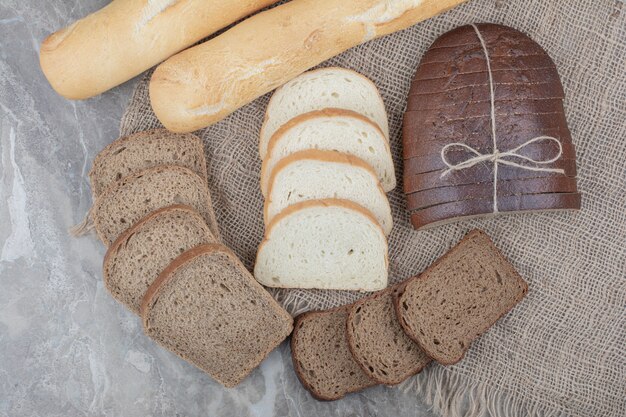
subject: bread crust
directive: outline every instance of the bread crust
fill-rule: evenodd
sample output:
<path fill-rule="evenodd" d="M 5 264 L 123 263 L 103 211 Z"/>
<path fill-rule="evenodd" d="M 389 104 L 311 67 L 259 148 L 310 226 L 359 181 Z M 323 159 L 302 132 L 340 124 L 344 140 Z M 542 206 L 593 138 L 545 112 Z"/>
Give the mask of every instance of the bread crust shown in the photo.
<path fill-rule="evenodd" d="M 325 108 L 327 109 L 316 110 L 299 115 L 288 121 L 277 130 L 267 141 L 265 150 L 267 155 L 270 148 L 269 144 L 275 136 L 281 136 L 287 130 L 302 120 L 321 115 L 330 117 L 335 116 L 348 115 L 356 117 L 369 122 L 379 129 L 389 143 L 389 138 L 388 133 L 384 133 L 381 127 L 374 121 L 365 116 L 351 110 L 338 108 Z M 366 84 L 370 86 L 377 96 L 384 109 L 384 101 L 378 88 L 372 80 L 360 73 L 350 69 L 341 67 L 325 67 L 308 71 L 302 74 L 307 76 L 321 72 L 335 71 L 339 73 L 347 73 L 360 79 Z M 259 143 L 259 152 L 263 157 L 263 140 L 269 119 L 269 112 L 276 97 L 286 86 L 287 83 L 276 89 L 268 103 L 259 136 L 261 139 Z M 284 130 L 280 132 L 284 128 Z"/>
<path fill-rule="evenodd" d="M 440 263 L 445 261 L 447 257 L 452 251 L 457 250 L 461 244 L 475 236 L 480 235 L 486 237 L 486 241 L 494 251 L 497 256 L 510 264 L 486 233 L 478 229 L 474 229 L 468 233 L 451 249 L 439 258 L 424 271 L 418 275 L 405 281 L 405 288 L 402 294 L 397 297 L 394 301 L 397 316 L 401 325 L 408 336 L 417 343 L 424 352 L 439 363 L 445 366 L 452 365 L 461 361 L 470 347 L 472 341 L 479 337 L 485 332 L 502 317 L 514 308 L 526 295 L 528 291 L 528 285 L 515 269 L 511 268 L 522 285 L 524 289 L 521 295 L 510 309 L 504 311 L 491 323 L 487 323 L 475 333 L 479 335 L 467 344 L 462 354 L 453 360 L 448 361 L 440 357 L 434 352 L 430 351 L 426 345 L 420 340 L 419 335 L 415 334 L 405 321 L 402 306 L 403 301 L 411 283 L 418 280 L 424 280 L 428 279 L 428 273 Z"/>
<path fill-rule="evenodd" d="M 581 195 L 577 193 L 549 193 L 541 194 L 512 195 L 498 198 L 498 213 L 493 212 L 493 198 L 465 200 L 441 204 L 415 211 L 410 213 L 410 220 L 415 229 L 420 230 L 453 222 L 463 219 L 492 216 L 497 215 L 540 211 L 545 212 L 549 211 L 578 210 L 581 206 Z"/>
<path fill-rule="evenodd" d="M 170 130 L 182 132 L 196 130 L 219 121 L 238 108 L 267 93 L 307 70 L 348 49 L 367 41 L 408 27 L 418 22 L 454 7 L 466 0 L 409 0 L 395 1 L 393 7 L 383 9 L 386 3 L 376 0 L 295 0 L 257 14 L 207 42 L 177 54 L 158 67 L 152 77 L 150 85 L 151 104 L 159 120 Z"/>
<path fill-rule="evenodd" d="M 395 293 L 406 286 L 406 282 L 402 282 L 377 292 L 367 297 L 362 298 L 350 305 L 348 316 L 346 323 L 346 335 L 348 342 L 348 346 L 355 361 L 361 368 L 364 373 L 379 384 L 396 385 L 402 382 L 408 378 L 419 373 L 427 366 L 429 362 L 419 364 L 406 372 L 403 376 L 393 380 L 382 380 L 377 378 L 375 374 L 371 372 L 365 364 L 359 361 L 359 356 L 357 352 L 356 343 L 354 339 L 354 334 L 350 325 L 350 323 L 354 321 L 356 309 L 364 303 L 371 300 L 376 300 L 390 293 L 394 294 Z M 396 314 L 395 307 L 394 309 L 394 314 Z M 393 295 L 392 298 L 396 299 Z"/>
<path fill-rule="evenodd" d="M 160 292 L 174 277 L 175 272 L 184 265 L 198 257 L 208 253 L 221 252 L 225 254 L 243 271 L 248 271 L 236 255 L 227 247 L 218 243 L 201 245 L 186 251 L 173 261 L 166 267 L 155 281 L 151 284 L 143 298 L 140 311 L 144 330 L 147 335 L 150 334 L 148 321 L 151 307 L 157 301 Z M 284 336 L 286 338 L 293 328 L 293 318 L 283 309 L 278 304 L 254 278 L 250 276 L 249 283 L 263 294 L 266 294 L 270 303 L 277 315 L 282 316 L 284 320 L 290 323 L 289 330 Z M 263 352 L 256 358 L 255 363 L 261 363 L 274 348 L 276 346 L 268 346 L 265 352 Z M 178 352 L 172 352 L 182 359 L 189 362 L 189 359 L 185 358 L 183 353 Z M 233 388 L 236 384 L 229 384 L 218 381 L 228 388 Z M 160 341 L 154 340 L 159 344 L 161 345 Z"/>
<path fill-rule="evenodd" d="M 346 117 L 353 118 L 366 123 L 379 132 L 382 137 L 386 139 L 385 148 L 391 154 L 389 146 L 388 139 L 378 125 L 368 118 L 356 112 L 349 110 L 334 108 L 328 108 L 320 110 L 312 111 L 295 117 L 280 127 L 272 136 L 268 141 L 266 154 L 263 160 L 261 170 L 261 176 L 262 192 L 264 189 L 265 178 L 270 174 L 268 165 L 274 149 L 276 145 L 284 136 L 287 132 L 301 123 L 319 118 Z"/>
<path fill-rule="evenodd" d="M 221 240 L 219 233 L 219 228 L 213 210 L 211 196 L 205 179 L 202 179 L 198 174 L 187 168 L 174 165 L 161 165 L 143 170 L 127 176 L 115 182 L 105 189 L 98 198 L 94 201 L 93 206 L 94 213 L 98 212 L 102 204 L 109 199 L 111 193 L 115 192 L 119 188 L 126 185 L 131 182 L 146 175 L 158 172 L 169 170 L 178 171 L 191 176 L 199 180 L 198 185 L 206 189 L 207 201 L 207 206 L 209 210 L 208 215 L 211 219 L 205 219 L 211 231 L 216 239 Z M 95 229 L 97 234 L 103 243 L 108 247 L 112 243 L 102 231 L 98 216 L 94 214 L 92 217 Z"/>
<path fill-rule="evenodd" d="M 271 197 L 275 179 L 282 169 L 294 162 L 302 160 L 313 160 L 325 162 L 346 164 L 363 169 L 370 173 L 376 181 L 379 192 L 384 196 L 386 195 L 379 181 L 376 173 L 370 165 L 361 159 L 355 156 L 335 151 L 326 151 L 314 149 L 296 152 L 282 159 L 277 163 L 272 171 L 264 204 L 264 223 L 268 224 L 269 206 L 271 202 Z"/>
<path fill-rule="evenodd" d="M 96 171 L 108 156 L 113 152 L 129 142 L 140 140 L 147 140 L 159 134 L 177 136 L 177 140 L 188 140 L 192 141 L 202 161 L 201 166 L 201 176 L 206 179 L 208 178 L 207 168 L 203 144 L 201 140 L 198 136 L 189 133 L 185 134 L 175 134 L 161 128 L 144 131 L 129 135 L 120 137 L 109 144 L 96 155 L 91 168 L 88 174 L 92 188 L 93 200 L 99 197 L 94 186 L 95 182 L 95 178 L 98 174 Z M 103 188 L 101 193 L 107 188 Z"/>
<path fill-rule="evenodd" d="M 123 233 L 111 244 L 107 250 L 103 260 L 103 281 L 109 293 L 113 295 L 113 290 L 110 273 L 110 262 L 116 257 L 120 250 L 132 236 L 142 229 L 146 224 L 163 215 L 176 211 L 183 212 L 187 215 L 195 218 L 205 226 L 212 239 L 216 240 L 211 232 L 202 216 L 192 207 L 185 205 L 176 204 L 153 211 L 138 221 Z M 138 314 L 138 311 L 132 311 Z"/>
<path fill-rule="evenodd" d="M 407 194 L 407 207 L 409 211 L 419 210 L 436 205 L 458 201 L 464 201 L 476 199 L 488 199 L 493 198 L 493 188 L 484 187 L 482 184 L 468 184 L 468 185 L 434 188 Z M 543 193 L 577 193 L 577 187 L 576 178 L 560 176 L 554 179 L 538 178 L 504 181 L 497 181 L 497 192 L 498 198 L 520 195 L 536 194 L 539 189 Z"/>
<path fill-rule="evenodd" d="M 53 88 L 64 97 L 71 99 L 85 99 L 101 93 L 126 81 L 229 24 L 277 1 L 273 0 L 220 1 L 172 0 L 147 1 L 143 0 L 116 0 L 101 9 L 48 36 L 42 43 L 40 53 L 40 66 Z M 184 24 L 184 30 L 178 29 Z"/>
<path fill-rule="evenodd" d="M 339 399 L 350 393 L 357 392 L 377 384 L 373 379 L 371 384 L 358 389 L 348 390 L 341 395 L 336 397 L 331 397 L 325 396 L 315 391 L 311 385 L 307 381 L 304 377 L 304 371 L 300 366 L 296 353 L 298 349 L 297 335 L 301 322 L 311 316 L 320 315 L 342 310 L 347 311 L 351 306 L 351 304 L 320 311 L 311 311 L 300 314 L 294 320 L 294 327 L 290 342 L 290 344 L 292 355 L 292 360 L 295 372 L 302 385 L 309 391 L 314 398 L 324 401 L 331 401 Z"/>

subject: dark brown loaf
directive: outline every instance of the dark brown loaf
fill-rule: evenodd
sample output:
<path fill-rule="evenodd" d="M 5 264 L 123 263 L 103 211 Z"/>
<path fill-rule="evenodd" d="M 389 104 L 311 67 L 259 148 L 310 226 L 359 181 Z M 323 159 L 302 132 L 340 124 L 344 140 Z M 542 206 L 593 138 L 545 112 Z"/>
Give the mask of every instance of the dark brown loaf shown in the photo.
<path fill-rule="evenodd" d="M 490 328 L 496 321 L 521 301 L 528 291 L 528 286 L 510 263 L 495 246 L 486 234 L 475 229 L 464 237 L 461 242 L 439 259 L 419 276 L 409 280 L 403 293 L 396 301 L 396 310 L 402 326 L 409 336 L 432 358 L 445 365 L 453 364 L 461 360 L 473 340 Z"/>
<path fill-rule="evenodd" d="M 429 357 L 405 334 L 397 318 L 394 306 L 394 298 L 402 289 L 405 283 L 401 283 L 362 299 L 352 305 L 347 322 L 347 332 L 348 344 L 353 357 L 367 375 L 381 384 L 394 385 L 421 371 L 430 361 Z"/>
<path fill-rule="evenodd" d="M 368 377 L 354 359 L 349 349 L 346 333 L 346 326 L 350 304 L 330 310 L 305 313 L 297 317 L 291 339 L 292 358 L 295 371 L 302 384 L 316 398 L 322 400 L 336 400 L 351 392 L 355 392 L 376 384 L 374 380 Z"/>
<path fill-rule="evenodd" d="M 485 163 L 477 165 L 469 169 L 453 171 L 442 177 L 445 170 L 435 171 L 413 175 L 405 175 L 403 187 L 406 194 L 434 188 L 473 184 L 481 184 L 486 187 L 491 188 L 493 185 L 493 169 Z M 535 178 L 555 178 L 562 177 L 563 174 L 551 172 L 540 172 L 528 170 L 523 170 L 518 168 L 505 165 L 500 165 L 498 169 L 498 181 Z M 555 167 L 562 168 L 565 172 L 566 177 L 576 177 L 576 165 L 574 160 L 567 160 L 563 161 L 559 160 Z"/>
<path fill-rule="evenodd" d="M 493 215 L 493 198 L 466 200 L 442 204 L 411 212 L 410 221 L 415 229 L 422 229 L 441 225 L 467 218 L 489 215 Z M 550 193 L 546 194 L 538 194 L 498 197 L 498 209 L 502 212 L 525 212 L 559 210 L 578 210 L 581 206 L 581 195 L 577 193 Z"/>
<path fill-rule="evenodd" d="M 408 104 L 403 123 L 404 191 L 408 194 L 408 209 L 421 211 L 412 213 L 412 224 L 426 226 L 430 221 L 440 223 L 450 216 L 454 218 L 506 211 L 572 208 L 580 205 L 575 178 L 576 172 L 575 153 L 563 108 L 564 93 L 555 65 L 543 49 L 526 35 L 511 28 L 490 24 L 461 27 L 442 35 L 425 54 L 418 68 L 409 93 Z M 500 183 L 496 199 L 504 199 L 502 204 L 488 200 L 494 198 L 493 181 Z M 462 164 L 459 170 L 448 171 L 449 165 Z M 557 196 L 553 193 L 570 194 L 570 197 Z"/>
<path fill-rule="evenodd" d="M 415 193 L 407 194 L 407 207 L 409 211 L 421 209 L 436 205 L 458 201 L 477 199 L 490 199 L 493 195 L 493 190 L 485 187 L 480 184 L 470 184 L 468 185 L 445 187 L 423 190 Z M 506 181 L 498 181 L 497 188 L 498 198 L 519 195 L 533 194 L 535 190 L 540 189 L 546 193 L 576 193 L 577 189 L 575 178 L 560 176 L 556 179 L 544 178 L 540 178 Z"/>

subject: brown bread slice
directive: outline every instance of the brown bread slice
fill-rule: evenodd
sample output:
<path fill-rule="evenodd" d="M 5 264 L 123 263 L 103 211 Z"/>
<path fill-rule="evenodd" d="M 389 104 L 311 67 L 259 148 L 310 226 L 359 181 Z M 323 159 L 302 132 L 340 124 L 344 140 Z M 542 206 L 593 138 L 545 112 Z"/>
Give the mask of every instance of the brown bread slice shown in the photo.
<path fill-rule="evenodd" d="M 435 188 L 407 194 L 407 210 L 412 211 L 419 210 L 436 205 L 459 201 L 478 199 L 486 199 L 493 198 L 493 189 L 488 188 L 475 184 Z M 538 193 L 577 193 L 577 184 L 575 178 L 561 176 L 555 179 L 536 178 L 530 179 L 521 179 L 506 181 L 498 181 L 497 186 L 497 194 L 499 198 L 517 195 L 526 195 Z"/>
<path fill-rule="evenodd" d="M 103 276 L 105 285 L 114 298 L 128 307 L 134 313 L 139 314 L 142 300 L 148 288 L 168 264 L 185 251 L 202 244 L 217 243 L 201 215 L 194 209 L 188 206 L 180 205 L 174 205 L 157 210 L 141 219 L 119 237 L 109 248 L 105 256 L 103 266 Z"/>
<path fill-rule="evenodd" d="M 350 310 L 347 322 L 347 332 L 348 344 L 353 357 L 367 375 L 378 383 L 390 385 L 398 384 L 413 375 L 418 373 L 430 362 L 430 358 L 405 334 L 397 318 L 393 298 L 403 290 L 404 282 L 362 299 L 353 304 Z"/>
<path fill-rule="evenodd" d="M 184 253 L 169 264 L 147 291 L 142 303 L 141 312 L 145 332 L 159 344 L 206 372 L 226 387 L 235 387 L 276 347 L 291 333 L 293 321 L 291 317 L 252 276 L 229 249 L 219 244 L 200 245 Z"/>
<path fill-rule="evenodd" d="M 94 200 L 111 184 L 133 173 L 152 167 L 160 165 L 179 165 L 190 169 L 203 178 L 207 178 L 206 164 L 203 145 L 200 139 L 192 134 L 177 134 L 164 129 L 155 129 L 119 138 L 112 142 L 99 153 L 94 160 L 92 168 L 89 174 Z"/>
<path fill-rule="evenodd" d="M 205 180 L 187 168 L 170 165 L 164 165 L 147 169 L 128 176 L 110 186 L 95 202 L 93 213 L 94 225 L 99 237 L 107 246 L 137 221 L 154 210 L 174 204 L 182 204 L 190 206 L 200 212 L 215 238 L 219 239 L 219 233 L 211 201 L 211 197 Z"/>
<path fill-rule="evenodd" d="M 495 246 L 487 235 L 482 231 L 474 230 L 467 235 L 454 247 L 419 276 L 409 280 L 403 293 L 396 301 L 396 310 L 402 326 L 407 333 L 431 358 L 444 365 L 454 364 L 463 358 L 472 341 L 487 330 L 501 317 L 518 304 L 527 293 L 528 287 L 526 283 Z"/>
<path fill-rule="evenodd" d="M 341 398 L 346 394 L 358 391 L 376 384 L 374 380 L 368 377 L 354 359 L 349 349 L 346 333 L 346 324 L 350 305 L 329 310 L 304 313 L 297 317 L 291 339 L 292 358 L 295 371 L 304 387 L 316 398 L 322 400 L 335 400 Z"/>
<path fill-rule="evenodd" d="M 548 193 L 544 194 L 533 194 L 504 196 L 498 198 L 498 213 L 493 212 L 493 198 L 464 200 L 446 203 L 411 212 L 410 220 L 415 229 L 425 229 L 463 220 L 479 217 L 487 217 L 496 215 L 511 214 L 515 212 L 523 212 L 530 213 L 540 211 L 580 210 L 581 204 L 581 195 L 577 193 Z"/>

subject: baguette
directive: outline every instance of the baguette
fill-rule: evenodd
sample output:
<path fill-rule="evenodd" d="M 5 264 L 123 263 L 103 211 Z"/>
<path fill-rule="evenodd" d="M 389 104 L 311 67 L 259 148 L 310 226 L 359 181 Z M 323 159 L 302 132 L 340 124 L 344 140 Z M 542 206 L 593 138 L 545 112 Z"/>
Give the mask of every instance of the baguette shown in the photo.
<path fill-rule="evenodd" d="M 224 0 L 220 1 L 198 0 L 114 0 L 104 8 L 47 37 L 41 45 L 40 62 L 43 72 L 54 89 L 61 95 L 70 99 L 84 99 L 97 95 L 128 80 L 218 30 L 278 0 Z"/>
<path fill-rule="evenodd" d="M 294 0 L 254 16 L 219 36 L 170 58 L 156 69 L 150 84 L 151 104 L 158 118 L 168 129 L 178 132 L 193 131 L 219 121 L 243 105 L 272 90 L 312 67 L 350 48 L 372 39 L 403 29 L 451 8 L 466 0 Z"/>

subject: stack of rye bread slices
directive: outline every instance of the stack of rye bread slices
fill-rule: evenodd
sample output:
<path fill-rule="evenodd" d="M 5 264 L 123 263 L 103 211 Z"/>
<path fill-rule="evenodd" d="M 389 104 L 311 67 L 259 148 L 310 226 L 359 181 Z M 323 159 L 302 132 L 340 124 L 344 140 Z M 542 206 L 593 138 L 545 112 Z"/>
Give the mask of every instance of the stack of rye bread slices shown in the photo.
<path fill-rule="evenodd" d="M 296 318 L 291 343 L 293 364 L 300 381 L 317 399 L 334 400 L 376 384 L 396 384 L 421 371 L 432 359 L 446 366 L 461 360 L 473 340 L 486 331 L 501 317 L 521 301 L 528 291 L 527 284 L 483 232 L 475 230 L 466 235 L 464 239 L 420 275 L 351 304 L 330 310 L 304 313 Z"/>
<path fill-rule="evenodd" d="M 206 165 L 203 146 L 199 138 L 190 134 L 175 134 L 159 129 L 120 138 L 109 145 L 96 157 L 89 175 L 94 196 L 94 204 L 91 215 L 97 234 L 108 248 L 103 265 L 104 284 L 112 296 L 142 318 L 145 333 L 163 346 L 206 372 L 227 387 L 235 386 L 291 333 L 293 322 L 291 317 L 252 276 L 232 251 L 222 244 L 208 189 Z"/>
<path fill-rule="evenodd" d="M 544 50 L 528 36 L 512 28 L 493 24 L 478 24 L 459 27 L 439 37 L 423 56 L 411 85 L 403 127 L 404 187 L 412 223 L 417 229 L 445 223 L 463 217 L 488 215 L 498 212 L 580 209 L 581 199 L 577 191 L 575 151 L 565 117 L 563 102 L 564 93 L 555 64 Z M 472 165 L 449 171 L 445 161 L 452 165 L 463 164 L 480 155 L 491 155 L 494 149 L 493 122 L 495 125 L 497 150 L 501 153 L 512 151 L 517 155 L 503 156 L 501 161 L 484 160 Z M 494 186 L 497 203 L 494 207 Z M 493 118 L 492 113 L 492 85 L 493 89 Z M 448 150 L 443 147 L 455 143 Z"/>
<path fill-rule="evenodd" d="M 388 252 L 386 236 L 391 232 L 393 224 L 390 205 L 385 193 L 395 188 L 396 180 L 389 144 L 389 129 L 384 103 L 375 85 L 367 78 L 353 71 L 340 68 L 324 68 L 305 73 L 279 88 L 269 102 L 260 135 L 259 153 L 262 160 L 261 190 L 265 198 L 264 217 L 266 232 L 258 251 L 254 274 L 259 282 L 269 287 L 374 291 L 386 288 L 388 273 Z"/>

